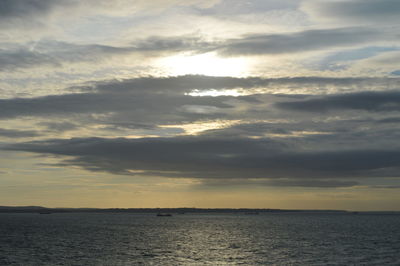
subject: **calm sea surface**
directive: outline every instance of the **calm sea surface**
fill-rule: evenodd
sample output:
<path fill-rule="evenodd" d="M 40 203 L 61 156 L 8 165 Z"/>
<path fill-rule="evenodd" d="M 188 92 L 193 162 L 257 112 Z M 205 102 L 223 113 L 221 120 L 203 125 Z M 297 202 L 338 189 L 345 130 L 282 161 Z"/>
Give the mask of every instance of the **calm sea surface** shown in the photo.
<path fill-rule="evenodd" d="M 286 214 L 282 213 L 253 215 L 233 214 L 193 214 L 175 215 L 171 217 L 157 217 L 153 214 L 140 214 L 70 213 L 58 214 L 49 215 L 29 214 L 0 214 L 0 265 L 235 265 L 239 264 L 252 265 L 400 265 L 400 215 L 303 214 Z"/>

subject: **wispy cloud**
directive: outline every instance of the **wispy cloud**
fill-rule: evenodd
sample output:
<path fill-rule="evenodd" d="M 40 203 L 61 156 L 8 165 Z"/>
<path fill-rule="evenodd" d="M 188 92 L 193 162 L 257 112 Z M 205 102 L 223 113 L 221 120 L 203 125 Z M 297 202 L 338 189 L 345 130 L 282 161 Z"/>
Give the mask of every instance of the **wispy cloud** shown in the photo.
<path fill-rule="evenodd" d="M 222 55 L 243 55 L 276 54 L 305 52 L 340 47 L 351 47 L 352 45 L 366 43 L 379 39 L 382 33 L 378 31 L 366 28 L 340 28 L 336 29 L 327 29 L 309 30 L 300 32 L 281 34 L 251 35 L 241 39 L 231 40 L 222 45 L 218 49 Z"/>
<path fill-rule="evenodd" d="M 400 11 L 400 3 L 395 0 L 386 0 L 376 1 L 372 0 L 332 1 L 308 0 L 303 2 L 303 8 L 308 12 L 321 19 L 331 19 L 354 22 L 366 22 L 369 24 L 385 24 L 389 22 L 398 22 L 399 19 L 398 14 Z"/>

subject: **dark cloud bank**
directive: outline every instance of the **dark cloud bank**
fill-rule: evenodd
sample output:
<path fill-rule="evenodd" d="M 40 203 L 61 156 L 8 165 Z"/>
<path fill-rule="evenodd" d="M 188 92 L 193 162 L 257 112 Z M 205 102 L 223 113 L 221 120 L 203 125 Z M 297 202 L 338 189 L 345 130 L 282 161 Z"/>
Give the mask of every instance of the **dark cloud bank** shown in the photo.
<path fill-rule="evenodd" d="M 79 166 L 91 171 L 104 171 L 119 174 L 124 174 L 175 177 L 189 177 L 209 180 L 252 179 L 268 179 L 267 185 L 322 187 L 352 186 L 358 184 L 357 178 L 379 177 L 397 177 L 400 165 L 400 152 L 396 150 L 355 150 L 351 149 L 336 151 L 304 151 L 280 142 L 267 139 L 254 140 L 241 138 L 227 139 L 203 137 L 192 137 L 127 139 L 123 138 L 113 139 L 93 138 L 43 141 L 10 145 L 7 149 L 62 156 L 69 156 L 61 165 L 70 165 Z"/>
<path fill-rule="evenodd" d="M 68 88 L 77 92 L 58 95 L 53 95 L 31 98 L 22 98 L 0 99 L 0 119 L 5 119 L 28 116 L 59 116 L 75 114 L 93 114 L 109 113 L 118 114 L 127 113 L 131 114 L 131 119 L 136 121 L 143 120 L 148 121 L 151 117 L 156 122 L 161 121 L 157 117 L 168 119 L 172 122 L 180 121 L 186 116 L 190 121 L 190 115 L 197 119 L 199 115 L 212 118 L 214 114 L 207 112 L 207 107 L 215 107 L 216 112 L 220 112 L 219 117 L 223 117 L 224 110 L 234 106 L 231 100 L 246 102 L 263 107 L 264 101 L 276 102 L 277 107 L 288 110 L 323 111 L 340 108 L 374 110 L 379 111 L 396 110 L 400 96 L 399 92 L 393 91 L 358 92 L 345 94 L 322 96 L 287 94 L 274 94 L 254 95 L 235 97 L 229 96 L 213 97 L 209 96 L 201 97 L 193 97 L 186 94 L 193 90 L 226 89 L 240 88 L 245 90 L 284 86 L 291 86 L 294 90 L 308 86 L 315 87 L 315 92 L 320 94 L 325 92 L 325 86 L 336 87 L 340 90 L 346 88 L 358 90 L 358 86 L 383 87 L 395 86 L 400 83 L 400 78 L 335 78 L 309 77 L 266 79 L 254 77 L 250 78 L 215 77 L 192 75 L 186 76 L 159 78 L 149 77 L 118 81 L 111 81 L 94 84 L 93 86 Z M 201 114 L 191 114 L 185 111 L 187 106 L 206 107 L 205 111 Z"/>
<path fill-rule="evenodd" d="M 196 136 L 179 136 L 167 138 L 86 138 L 58 139 L 10 144 L 5 149 L 62 157 L 62 166 L 78 166 L 91 171 L 103 171 L 117 174 L 196 178 L 209 185 L 246 183 L 256 185 L 322 187 L 345 187 L 363 184 L 364 180 L 371 178 L 377 181 L 386 177 L 395 178 L 399 177 L 400 157 L 398 141 L 399 135 L 397 126 L 400 97 L 399 91 L 381 91 L 361 92 L 327 95 L 283 95 L 261 94 L 237 97 L 228 96 L 216 97 L 194 97 L 184 94 L 194 89 L 200 90 L 234 88 L 248 89 L 271 86 L 321 86 L 322 91 L 325 86 L 343 88 L 368 85 L 372 87 L 398 83 L 398 79 L 340 78 L 330 78 L 312 77 L 272 79 L 193 76 L 158 78 L 150 77 L 97 83 L 92 86 L 75 88 L 78 93 L 31 98 L 0 99 L 0 118 L 34 117 L 49 118 L 48 122 L 39 123 L 47 130 L 58 132 L 83 128 L 89 123 L 130 128 L 156 128 L 161 124 L 185 123 L 206 119 L 240 119 L 247 123 L 208 131 Z M 78 118 L 82 115 L 108 114 L 112 115 L 101 120 Z M 14 132 L 2 130 L 0 135 L 22 134 L 27 137 L 38 132 Z M 271 116 L 284 122 L 250 122 L 255 118 L 267 119 Z M 358 119 L 336 119 L 344 111 Z M 245 113 L 232 111 L 233 107 L 248 108 Z M 201 113 L 187 112 L 188 107 L 202 109 Z M 267 134 L 277 134 L 282 136 L 275 139 Z"/>

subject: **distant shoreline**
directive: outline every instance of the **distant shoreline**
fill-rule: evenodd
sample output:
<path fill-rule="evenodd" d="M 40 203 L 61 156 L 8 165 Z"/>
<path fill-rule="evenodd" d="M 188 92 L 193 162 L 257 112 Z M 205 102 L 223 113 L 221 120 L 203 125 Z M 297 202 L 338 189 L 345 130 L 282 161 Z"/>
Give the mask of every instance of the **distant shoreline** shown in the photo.
<path fill-rule="evenodd" d="M 174 213 L 179 214 L 202 213 L 231 213 L 244 214 L 255 213 L 259 214 L 264 213 L 315 213 L 338 214 L 342 213 L 345 214 L 385 214 L 400 215 L 400 211 L 357 211 L 335 210 L 309 210 L 287 209 L 273 209 L 267 208 L 263 209 L 251 208 L 178 208 L 50 208 L 38 206 L 0 206 L 0 213 L 77 213 L 75 212 L 84 213 Z"/>

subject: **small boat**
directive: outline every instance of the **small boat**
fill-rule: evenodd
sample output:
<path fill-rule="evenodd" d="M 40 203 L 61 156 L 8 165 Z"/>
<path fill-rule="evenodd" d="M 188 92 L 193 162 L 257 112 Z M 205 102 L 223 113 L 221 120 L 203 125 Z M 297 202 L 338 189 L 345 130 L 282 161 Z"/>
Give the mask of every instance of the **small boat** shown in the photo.
<path fill-rule="evenodd" d="M 260 213 L 256 211 L 253 212 L 245 212 L 245 215 L 257 215 Z"/>
<path fill-rule="evenodd" d="M 50 211 L 40 211 L 39 214 L 52 214 L 52 212 Z"/>
<path fill-rule="evenodd" d="M 157 213 L 157 216 L 160 217 L 170 217 L 173 215 L 169 213 Z"/>

